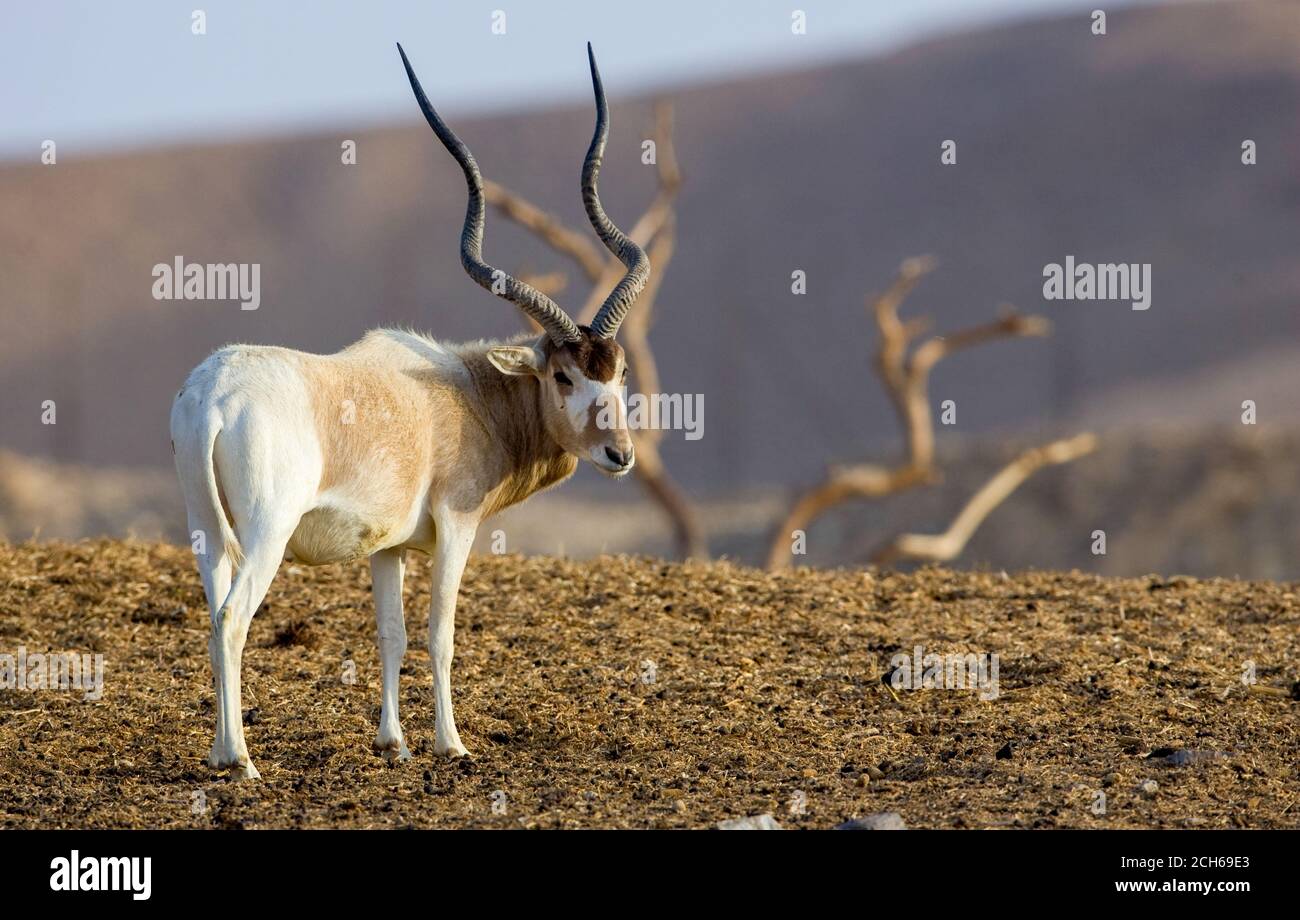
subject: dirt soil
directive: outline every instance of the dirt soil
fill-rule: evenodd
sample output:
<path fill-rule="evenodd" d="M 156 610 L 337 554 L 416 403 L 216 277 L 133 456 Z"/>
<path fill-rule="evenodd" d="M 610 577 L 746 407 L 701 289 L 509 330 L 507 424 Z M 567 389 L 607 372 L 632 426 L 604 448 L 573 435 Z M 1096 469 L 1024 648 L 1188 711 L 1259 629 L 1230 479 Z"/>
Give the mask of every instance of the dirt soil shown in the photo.
<path fill-rule="evenodd" d="M 910 827 L 1300 827 L 1300 726 L 1293 685 L 1300 674 L 1300 601 L 1295 584 L 1173 578 L 1106 579 L 1078 573 L 799 571 L 777 577 L 724 563 L 684 564 L 619 557 L 584 563 L 511 556 L 474 558 L 462 584 L 453 685 L 460 734 L 473 756 L 456 762 L 433 755 L 433 701 L 426 638 L 428 566 L 413 556 L 406 585 L 410 650 L 401 677 L 402 719 L 413 760 L 391 766 L 370 749 L 378 719 L 380 678 L 367 566 L 283 567 L 251 629 L 243 666 L 246 736 L 262 782 L 234 782 L 204 764 L 215 722 L 207 652 L 208 612 L 189 551 L 157 543 L 0 544 L 0 654 L 75 651 L 105 655 L 103 698 L 86 702 L 78 690 L 0 690 L 0 827 L 709 827 L 725 819 L 770 812 L 786 828 L 828 828 L 856 816 L 896 810 Z M 918 645 L 928 652 L 999 655 L 998 698 L 969 689 L 896 690 L 885 684 L 892 656 Z M 1242 682 L 1251 661 L 1257 684 Z"/>

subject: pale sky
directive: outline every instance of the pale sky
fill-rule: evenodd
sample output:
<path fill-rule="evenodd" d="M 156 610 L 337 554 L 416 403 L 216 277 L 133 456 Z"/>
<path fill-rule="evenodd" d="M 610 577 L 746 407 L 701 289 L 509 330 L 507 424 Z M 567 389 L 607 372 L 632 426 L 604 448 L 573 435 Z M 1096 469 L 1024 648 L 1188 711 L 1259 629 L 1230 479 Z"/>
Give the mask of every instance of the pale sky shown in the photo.
<path fill-rule="evenodd" d="M 393 43 L 402 41 L 435 103 L 448 114 L 522 108 L 587 98 L 584 43 L 592 40 L 613 97 L 669 86 L 777 69 L 793 69 L 889 49 L 926 36 L 1018 18 L 1090 11 L 1091 0 L 639 0 L 368 0 L 364 2 L 290 2 L 283 0 L 134 0 L 130 2 L 45 0 L 6 4 L 0 35 L 0 158 L 38 158 L 41 141 L 54 139 L 61 158 L 144 144 L 233 139 L 330 127 L 412 121 L 410 95 Z M 795 8 L 807 12 L 807 34 L 792 35 L 791 16 Z M 191 33 L 194 9 L 206 12 L 206 35 Z M 506 34 L 492 34 L 492 16 L 504 10 Z"/>

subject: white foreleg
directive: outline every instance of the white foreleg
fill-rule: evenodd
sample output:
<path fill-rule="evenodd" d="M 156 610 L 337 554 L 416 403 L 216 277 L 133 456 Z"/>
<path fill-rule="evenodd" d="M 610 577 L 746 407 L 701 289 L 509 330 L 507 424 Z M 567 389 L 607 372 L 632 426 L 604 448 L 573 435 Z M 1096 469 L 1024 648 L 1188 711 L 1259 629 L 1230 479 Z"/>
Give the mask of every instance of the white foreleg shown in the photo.
<path fill-rule="evenodd" d="M 453 714 L 450 678 L 453 656 L 455 611 L 461 578 L 477 528 L 477 519 L 445 510 L 435 511 L 436 539 L 432 569 L 431 610 L 429 625 L 429 651 L 434 673 L 435 707 L 435 753 L 462 756 L 468 753 L 460 741 Z"/>
<path fill-rule="evenodd" d="M 411 756 L 404 742 L 399 715 L 399 683 L 401 666 L 407 647 L 407 632 L 405 627 L 402 591 L 405 564 L 403 548 L 390 548 L 371 555 L 372 587 L 375 609 L 378 641 L 382 670 L 382 698 L 380 720 L 375 746 L 387 760 L 408 760 Z"/>

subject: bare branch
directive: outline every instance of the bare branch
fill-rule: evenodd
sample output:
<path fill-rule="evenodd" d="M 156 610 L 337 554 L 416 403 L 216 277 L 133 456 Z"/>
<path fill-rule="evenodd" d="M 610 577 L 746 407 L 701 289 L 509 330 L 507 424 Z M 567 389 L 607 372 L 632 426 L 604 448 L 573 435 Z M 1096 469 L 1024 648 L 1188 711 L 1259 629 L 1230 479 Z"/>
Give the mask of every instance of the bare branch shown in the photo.
<path fill-rule="evenodd" d="M 999 318 L 991 323 L 958 331 L 947 336 L 930 338 L 916 349 L 909 364 L 909 370 L 912 375 L 926 375 L 938 361 L 957 351 L 1000 338 L 1029 337 L 1045 337 L 1051 333 L 1051 323 L 1039 315 L 1020 315 L 1010 305 L 1003 305 L 999 311 Z"/>
<path fill-rule="evenodd" d="M 672 102 L 663 98 L 655 102 L 654 111 L 655 120 L 656 162 L 660 186 L 668 194 L 675 195 L 681 186 L 682 178 L 675 150 L 674 109 Z"/>
<path fill-rule="evenodd" d="M 657 445 L 653 440 L 638 444 L 634 471 L 650 493 L 663 508 L 671 521 L 679 554 L 685 558 L 707 558 L 707 547 L 703 530 L 692 506 L 668 473 L 662 462 Z"/>
<path fill-rule="evenodd" d="M 1067 463 L 1092 452 L 1097 447 L 1097 438 L 1092 433 L 1082 433 L 1071 438 L 1060 440 L 1026 451 L 1001 470 L 973 496 L 944 533 L 937 535 L 903 534 L 875 554 L 873 561 L 882 564 L 905 558 L 939 562 L 951 561 L 959 556 L 984 519 L 1020 486 L 1027 479 L 1044 466 Z"/>
<path fill-rule="evenodd" d="M 930 469 L 934 462 L 934 431 L 929 394 L 930 373 L 939 360 L 958 351 L 996 339 L 1046 335 L 1051 325 L 1039 316 L 1024 316 L 1004 307 L 1000 318 L 992 323 L 959 331 L 946 337 L 932 337 L 919 346 L 903 361 L 902 384 L 898 389 L 888 381 L 892 399 L 903 420 L 911 465 L 924 470 Z"/>
<path fill-rule="evenodd" d="M 939 481 L 940 476 L 935 467 L 935 435 L 929 393 L 930 372 L 940 360 L 958 351 L 997 339 L 1042 336 L 1049 333 L 1050 325 L 1043 317 L 1020 315 L 1004 304 L 996 321 L 926 340 L 908 354 L 913 342 L 930 328 L 928 318 L 901 319 L 898 312 L 915 285 L 938 264 L 932 256 L 905 259 L 888 289 L 869 301 L 869 310 L 877 325 L 880 341 L 873 365 L 894 408 L 905 437 L 905 457 L 893 467 L 861 466 L 831 471 L 823 481 L 800 497 L 772 536 L 768 556 L 768 569 L 777 570 L 791 564 L 790 542 L 796 530 L 804 531 L 811 522 L 834 505 L 856 498 L 877 498 Z"/>
<path fill-rule="evenodd" d="M 851 467 L 830 470 L 824 481 L 801 496 L 775 531 L 769 547 L 767 565 L 768 571 L 778 571 L 788 567 L 791 560 L 791 545 L 796 531 L 806 531 L 811 523 L 829 509 L 851 499 L 873 499 L 903 491 L 926 482 L 925 473 L 907 465 L 890 468 L 864 464 Z"/>
<path fill-rule="evenodd" d="M 894 408 L 906 438 L 908 462 L 918 470 L 928 469 L 932 459 L 932 444 L 928 404 L 915 398 L 915 384 L 910 383 L 906 355 L 912 340 L 928 326 L 928 321 L 912 320 L 905 323 L 899 318 L 898 310 L 914 286 L 937 265 L 937 260 L 929 256 L 905 259 L 889 288 L 873 300 L 872 311 L 880 336 L 880 342 L 875 359 L 875 367 Z"/>
<path fill-rule="evenodd" d="M 498 209 L 503 215 L 536 235 L 558 252 L 573 259 L 592 282 L 600 280 L 609 263 L 609 256 L 586 235 L 565 225 L 559 218 L 535 205 L 522 196 L 507 189 L 498 183 L 489 180 L 484 182 L 485 200 Z"/>
<path fill-rule="evenodd" d="M 672 523 L 679 554 L 686 558 L 707 558 L 707 545 L 703 529 L 691 505 L 666 470 L 657 448 L 662 437 L 662 429 L 648 428 L 631 431 L 638 461 L 632 470 L 667 513 Z M 633 378 L 639 392 L 649 395 L 658 394 L 660 387 L 657 365 L 648 338 L 659 286 L 675 249 L 675 220 L 671 216 L 649 246 L 648 254 L 656 269 L 633 310 L 629 312 L 620 331 Z"/>
<path fill-rule="evenodd" d="M 656 237 L 648 249 L 648 253 L 657 270 L 651 277 L 639 299 L 635 310 L 629 312 L 621 330 L 625 352 L 637 389 L 644 394 L 660 393 L 660 381 L 655 358 L 648 339 L 655 303 L 664 271 L 671 260 L 675 247 L 675 223 L 670 221 Z M 644 429 L 633 433 L 638 447 L 647 440 L 659 443 L 663 432 L 658 429 Z"/>

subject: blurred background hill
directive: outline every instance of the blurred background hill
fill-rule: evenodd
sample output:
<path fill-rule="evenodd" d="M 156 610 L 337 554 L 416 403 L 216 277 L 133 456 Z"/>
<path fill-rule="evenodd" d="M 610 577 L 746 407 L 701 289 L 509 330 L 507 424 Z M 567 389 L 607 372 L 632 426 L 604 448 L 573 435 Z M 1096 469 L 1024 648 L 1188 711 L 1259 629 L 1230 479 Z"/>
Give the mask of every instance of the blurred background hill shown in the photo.
<path fill-rule="evenodd" d="M 616 220 L 638 214 L 654 191 L 652 170 L 639 162 L 654 97 L 672 99 L 683 174 L 676 254 L 659 297 L 652 339 L 666 390 L 704 395 L 704 438 L 665 434 L 663 459 L 705 514 L 712 549 L 753 561 L 794 488 L 815 481 L 827 462 L 889 457 L 900 448 L 896 423 L 869 366 L 874 340 L 863 297 L 884 287 L 903 257 L 933 252 L 941 261 L 903 311 L 933 316 L 938 330 L 983 322 L 1005 301 L 1053 320 L 1051 339 L 1001 342 L 942 363 L 932 379 L 932 400 L 956 399 L 959 425 L 938 432 L 952 472 L 941 488 L 890 502 L 842 508 L 817 526 L 808 562 L 859 563 L 877 540 L 901 528 L 937 531 L 1013 445 L 1089 425 L 1104 438 L 1098 455 L 1041 474 L 988 520 L 965 560 L 1009 567 L 1075 565 L 1122 574 L 1168 569 L 1207 574 L 1300 578 L 1300 437 L 1300 7 L 1288 0 L 1117 7 L 1103 36 L 1090 35 L 1088 9 L 953 32 L 888 51 L 800 69 L 683 85 L 638 97 L 619 93 L 617 57 L 602 58 L 615 124 L 601 191 Z M 300 134 L 65 156 L 54 168 L 15 159 L 0 166 L 0 517 L 3 535 L 183 534 L 166 427 L 170 399 L 188 371 L 214 348 L 234 340 L 333 352 L 377 324 L 407 324 L 456 341 L 517 331 L 517 312 L 471 285 L 456 261 L 464 182 L 410 104 L 409 117 L 386 127 L 345 124 Z M 584 226 L 576 179 L 593 117 L 588 103 L 452 119 L 488 174 L 577 225 Z M 515 549 L 669 551 L 652 511 L 611 517 L 606 501 L 641 508 L 638 491 L 583 470 L 573 483 L 504 519 Z M 1041 269 L 1070 255 L 1083 262 L 1150 262 L 1153 306 L 1143 313 L 1117 302 L 1044 302 Z M 191 261 L 261 263 L 262 305 L 152 300 L 152 266 L 179 255 Z M 490 213 L 487 252 L 513 272 L 570 269 L 531 237 Z M 439 66 L 436 37 L 406 45 L 436 102 Z M 1113 537 L 1106 559 L 1091 557 L 1089 534 L 1102 527 Z M 586 289 L 572 272 L 561 302 L 580 303 Z M 958 165 L 940 166 L 940 142 L 957 140 Z M 1244 399 L 1257 401 L 1259 426 L 1239 424 Z M 340 164 L 341 140 L 357 141 L 357 165 Z M 394 52 L 392 95 L 410 97 Z M 1241 142 L 1257 142 L 1258 165 L 1242 166 Z M 807 272 L 807 294 L 790 293 L 793 270 Z M 57 425 L 42 425 L 43 400 L 58 404 Z"/>

